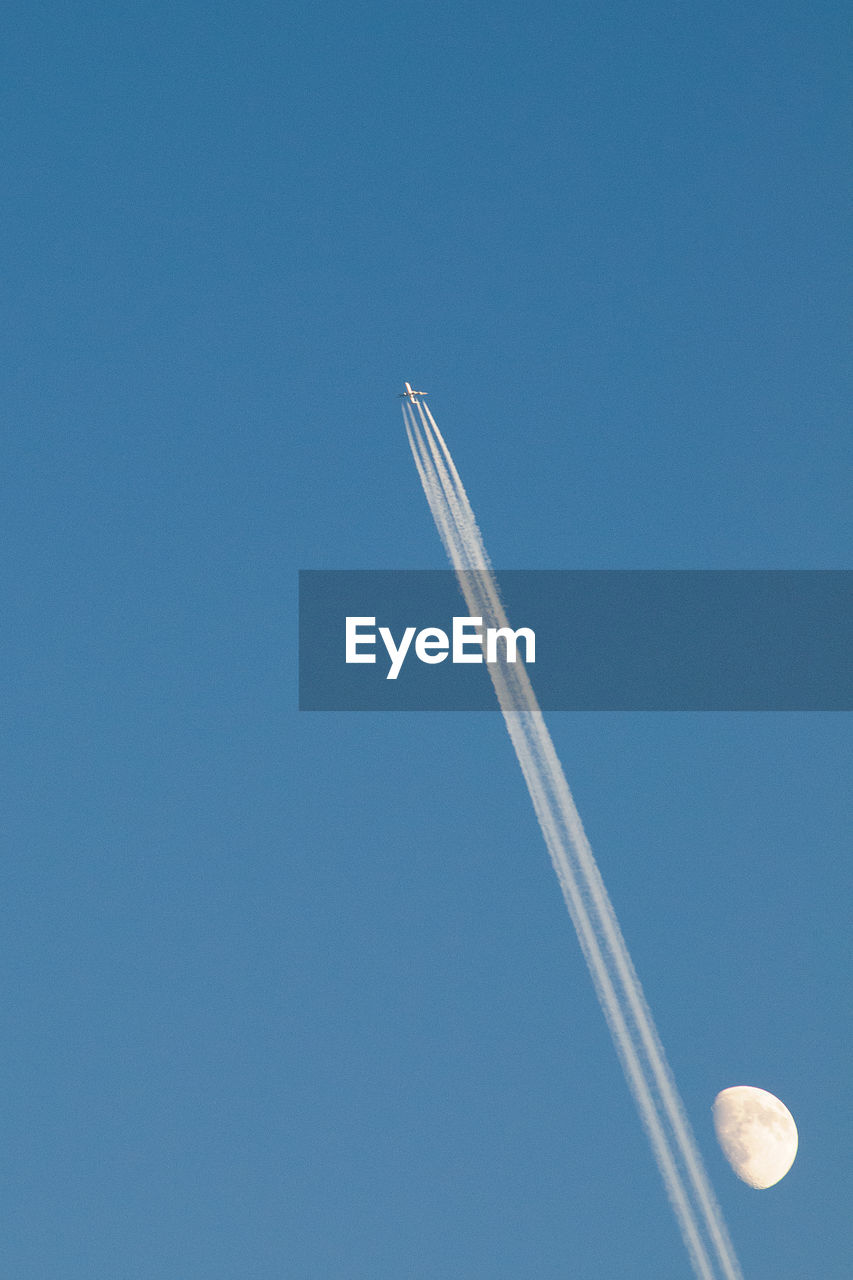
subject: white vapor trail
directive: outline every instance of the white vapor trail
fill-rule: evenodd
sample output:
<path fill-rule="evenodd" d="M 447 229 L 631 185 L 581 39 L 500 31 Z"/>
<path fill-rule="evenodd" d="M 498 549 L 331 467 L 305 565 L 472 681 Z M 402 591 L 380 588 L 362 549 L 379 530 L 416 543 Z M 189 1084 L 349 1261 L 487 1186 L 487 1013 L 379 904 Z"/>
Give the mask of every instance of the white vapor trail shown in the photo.
<path fill-rule="evenodd" d="M 743 1280 L 743 1276 L 708 1179 L 658 1034 L 560 763 L 523 663 L 491 662 L 488 668 L 564 897 L 627 1080 L 634 1097 L 698 1280 Z M 408 441 L 435 523 L 458 579 L 471 616 L 481 617 L 483 628 L 508 626 L 496 583 L 470 503 L 452 457 L 428 407 L 419 401 L 402 403 Z"/>

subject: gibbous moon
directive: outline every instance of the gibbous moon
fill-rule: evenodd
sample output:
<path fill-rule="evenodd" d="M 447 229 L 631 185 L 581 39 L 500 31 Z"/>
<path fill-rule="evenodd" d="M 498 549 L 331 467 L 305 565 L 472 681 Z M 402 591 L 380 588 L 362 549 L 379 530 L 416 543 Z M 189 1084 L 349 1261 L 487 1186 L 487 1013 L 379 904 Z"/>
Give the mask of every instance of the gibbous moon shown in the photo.
<path fill-rule="evenodd" d="M 753 1188 L 764 1189 L 776 1184 L 789 1170 L 797 1153 L 798 1134 L 792 1115 L 780 1100 L 766 1090 L 749 1086 L 733 1086 L 720 1092 L 713 1103 L 713 1119 L 717 1137 L 723 1152 L 737 1176 Z"/>

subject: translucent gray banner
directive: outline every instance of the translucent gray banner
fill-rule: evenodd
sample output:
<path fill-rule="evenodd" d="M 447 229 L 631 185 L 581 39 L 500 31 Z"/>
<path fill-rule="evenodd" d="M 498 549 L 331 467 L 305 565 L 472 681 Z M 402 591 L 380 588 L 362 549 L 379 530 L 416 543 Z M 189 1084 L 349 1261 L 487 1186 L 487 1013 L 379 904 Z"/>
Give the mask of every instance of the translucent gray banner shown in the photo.
<path fill-rule="evenodd" d="M 853 701 L 853 574 L 847 571 L 498 571 L 496 575 L 510 625 L 516 635 L 477 638 L 455 575 L 449 571 L 317 571 L 299 573 L 299 705 L 302 710 L 485 710 L 497 708 L 486 661 L 489 644 L 499 661 L 511 657 L 514 644 L 544 710 L 849 710 Z"/>

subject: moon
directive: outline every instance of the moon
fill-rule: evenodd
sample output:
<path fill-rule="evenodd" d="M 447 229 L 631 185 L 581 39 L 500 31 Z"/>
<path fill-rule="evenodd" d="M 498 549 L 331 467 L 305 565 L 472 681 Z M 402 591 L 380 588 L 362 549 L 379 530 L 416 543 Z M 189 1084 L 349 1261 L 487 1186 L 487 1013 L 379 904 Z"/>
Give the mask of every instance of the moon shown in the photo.
<path fill-rule="evenodd" d="M 718 1092 L 713 1105 L 713 1119 L 717 1137 L 724 1154 L 737 1176 L 753 1188 L 766 1189 L 780 1181 L 790 1169 L 798 1150 L 798 1133 L 792 1115 L 780 1100 L 765 1090 L 750 1086 L 733 1086 Z"/>

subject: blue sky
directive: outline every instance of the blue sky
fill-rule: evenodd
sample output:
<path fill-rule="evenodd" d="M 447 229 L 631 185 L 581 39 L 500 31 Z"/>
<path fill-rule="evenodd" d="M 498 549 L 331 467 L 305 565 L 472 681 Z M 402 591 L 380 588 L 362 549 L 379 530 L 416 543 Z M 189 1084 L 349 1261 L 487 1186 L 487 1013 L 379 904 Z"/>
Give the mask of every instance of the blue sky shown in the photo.
<path fill-rule="evenodd" d="M 407 450 L 395 395 L 403 378 L 428 388 L 498 568 L 846 568 L 849 556 L 849 440 L 846 425 L 847 12 L 841 4 L 272 4 L 73 3 L 12 5 L 4 17 L 2 72 L 4 494 L 0 550 L 4 589 L 3 1106 L 1 1272 L 20 1280 L 462 1280 L 684 1278 L 688 1263 L 595 1000 L 507 738 L 497 714 L 299 714 L 296 710 L 296 575 L 299 568 L 443 568 L 443 554 Z M 849 718 L 840 715 L 558 714 L 548 720 L 677 1078 L 748 1280 L 842 1280 L 849 1268 L 849 1058 L 844 1031 L 849 895 Z M 709 1109 L 717 1090 L 740 1082 L 770 1089 L 790 1107 L 800 1127 L 800 1154 L 788 1178 L 766 1193 L 739 1184 L 715 1147 Z"/>

